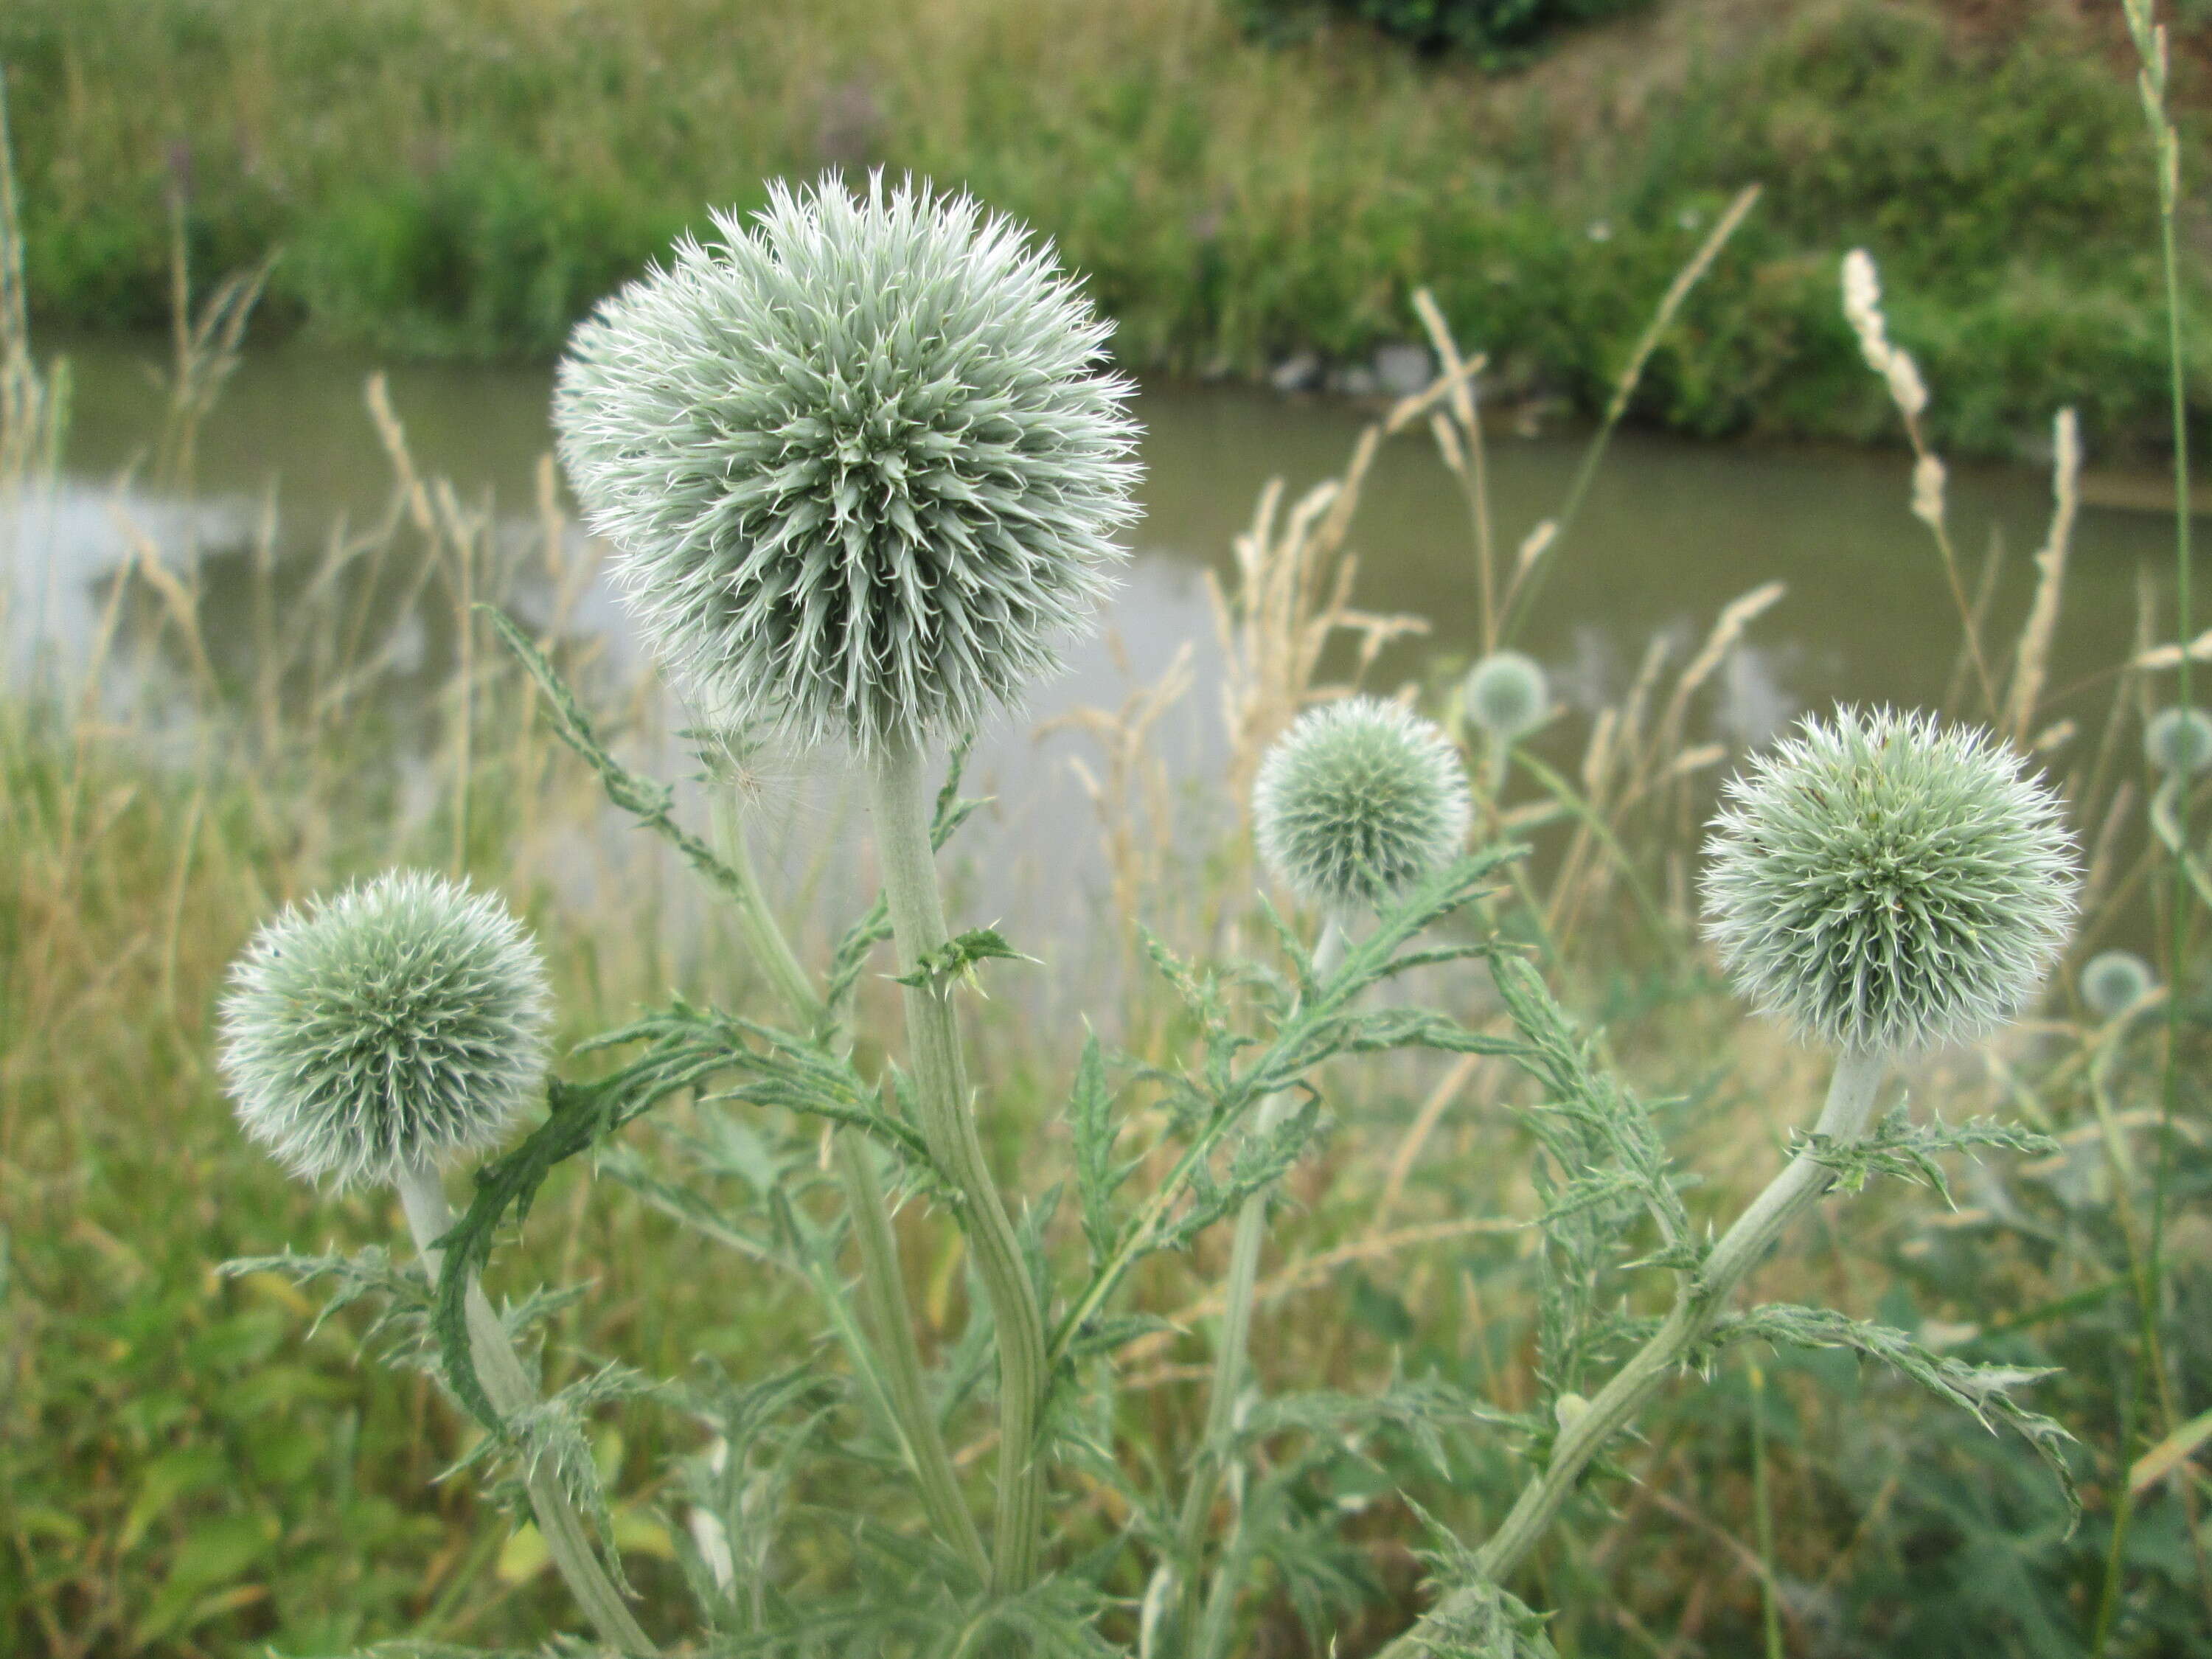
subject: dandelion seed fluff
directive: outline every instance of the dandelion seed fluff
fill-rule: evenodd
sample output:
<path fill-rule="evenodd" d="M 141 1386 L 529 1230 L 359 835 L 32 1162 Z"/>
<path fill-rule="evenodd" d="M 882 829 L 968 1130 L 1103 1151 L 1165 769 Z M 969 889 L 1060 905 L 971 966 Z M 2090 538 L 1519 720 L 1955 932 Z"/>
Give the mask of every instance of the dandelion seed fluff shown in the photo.
<path fill-rule="evenodd" d="M 260 928 L 234 965 L 221 1010 L 221 1070 L 246 1133 L 296 1174 L 345 1186 L 391 1180 L 405 1166 L 495 1146 L 541 1090 L 547 1067 L 550 996 L 543 963 L 532 937 L 496 898 L 426 872 L 395 872 L 283 914 Z"/>
<path fill-rule="evenodd" d="M 1495 738 L 1507 743 L 1518 738 L 1541 724 L 1549 708 L 1548 681 L 1541 666 L 1524 653 L 1502 649 L 1483 658 L 1470 670 L 1464 684 L 1463 702 L 1469 718 Z"/>
<path fill-rule="evenodd" d="M 1133 518 L 1135 425 L 1123 408 L 1133 387 L 1101 368 L 1109 327 L 1019 227 L 974 202 L 875 178 L 859 196 L 832 178 L 805 191 L 777 185 L 752 225 L 717 214 L 717 240 L 679 244 L 672 264 L 621 290 L 577 329 L 558 375 L 554 412 L 560 458 L 595 530 L 615 544 L 614 576 L 652 649 L 720 720 L 759 722 L 805 744 L 842 735 L 863 750 L 970 726 L 1058 665 L 1057 643 L 1086 623 L 1125 555 L 1112 537 Z"/>
<path fill-rule="evenodd" d="M 1939 726 L 1924 714 L 1844 708 L 1826 720 L 1814 717 L 1729 784 L 1709 844 L 1703 888 L 1707 930 L 1741 994 L 1805 1036 L 1861 1053 L 1893 1053 L 1981 1036 L 2018 1015 L 2054 963 L 2073 915 L 2076 866 L 2059 801 L 2008 747 L 1977 729 Z"/>
<path fill-rule="evenodd" d="M 1433 725 L 1393 703 L 1363 696 L 1323 705 L 1307 713 L 1269 750 L 1261 764 L 1255 796 L 1255 832 L 1263 860 L 1305 902 L 1334 908 L 1382 905 L 1453 858 L 1462 849 L 1471 816 L 1470 796 L 1457 753 Z"/>

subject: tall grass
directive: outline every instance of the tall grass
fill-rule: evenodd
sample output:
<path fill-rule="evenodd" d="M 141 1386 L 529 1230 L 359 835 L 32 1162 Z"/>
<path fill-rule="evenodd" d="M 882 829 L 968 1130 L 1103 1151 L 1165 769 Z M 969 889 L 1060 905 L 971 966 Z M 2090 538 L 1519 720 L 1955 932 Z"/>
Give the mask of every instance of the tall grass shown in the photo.
<path fill-rule="evenodd" d="M 303 1338 L 303 1298 L 274 1277 L 222 1283 L 207 1268 L 223 1256 L 389 1237 L 379 1199 L 327 1204 L 290 1188 L 241 1144 L 210 1076 L 209 1013 L 225 960 L 275 903 L 397 860 L 456 866 L 500 883 L 544 935 L 572 1035 L 681 985 L 746 1006 L 768 996 L 735 941 L 695 925 L 678 873 L 642 838 L 609 833 L 593 774 L 544 731 L 527 680 L 477 631 L 471 598 L 515 609 L 637 765 L 684 769 L 647 686 L 611 674 L 568 620 L 587 580 L 548 466 L 530 541 L 504 549 L 410 443 L 373 381 L 365 393 L 394 477 L 382 517 L 334 533 L 308 570 L 253 560 L 257 659 L 243 676 L 212 665 L 193 565 L 143 550 L 106 581 L 93 662 L 0 702 L 0 1214 L 6 1228 L 0 1350 L 10 1408 L 0 1433 L 0 1633 L 25 1653 L 330 1651 L 380 1635 L 526 1644 L 550 1629 L 560 1606 L 535 1539 L 435 1475 L 469 1441 L 427 1383 L 356 1364 L 357 1310 Z M 2009 1042 L 1927 1066 L 1915 1090 L 1953 1117 L 1997 1109 L 2055 1133 L 2062 1151 L 2037 1167 L 1954 1168 L 1949 1215 L 1869 1200 L 1850 1233 L 1796 1240 L 1761 1271 L 1760 1289 L 1881 1316 L 1972 1358 L 2069 1368 L 2038 1401 L 2077 1432 L 2089 1517 L 2076 1535 L 2027 1455 L 1798 1350 L 1655 1410 L 1607 1511 L 1588 1506 L 1534 1567 L 1562 1654 L 1849 1650 L 1948 1656 L 1964 1638 L 2022 1656 L 2080 1652 L 2104 1583 L 2116 1584 L 2107 1652 L 2186 1653 L 2212 1588 L 2190 1549 L 2188 1452 L 2178 1453 L 2116 1525 L 2136 1444 L 2116 1407 L 2134 1386 L 2128 1215 L 2169 1206 L 2155 1304 L 2179 1422 L 2212 1407 L 2212 1151 L 2187 1096 L 2153 1169 L 2156 1067 L 2140 1040 L 2086 1018 L 2061 988 L 2047 1019 Z M 1540 854 L 1510 915 L 1650 1097 L 1717 1215 L 1771 1172 L 1783 1131 L 1766 1103 L 1808 1092 L 1812 1058 L 1741 1022 L 1694 947 L 1689 876 L 1705 789 L 1728 757 L 1698 726 L 1702 690 L 1773 594 L 1747 569 L 1745 592 L 1686 657 L 1655 645 L 1630 693 L 1595 717 L 1571 775 L 1517 753 L 1487 808 Z M 1463 1381 L 1510 1411 L 1537 1398 L 1528 1148 L 1504 1105 L 1533 1098 L 1497 1064 L 1472 1058 L 1346 1071 L 1334 1142 L 1296 1172 L 1259 1281 L 1253 1352 L 1260 1376 L 1364 1391 L 1393 1373 Z M 813 1346 L 800 1295 L 743 1255 L 702 1256 L 654 1174 L 666 1148 L 641 1127 L 616 1160 L 634 1200 L 571 1173 L 542 1197 L 503 1289 L 585 1283 L 547 1348 L 556 1382 L 593 1354 L 681 1374 L 698 1351 L 741 1379 L 841 1363 Z M 1350 538 L 1376 446 L 1424 429 L 1474 489 L 1484 464 L 1479 410 L 1450 377 L 1364 434 L 1339 477 L 1263 495 L 1218 603 L 1228 774 L 1248 779 L 1261 746 L 1411 621 L 1358 612 Z M 1388 1427 L 1301 1468 L 1286 1497 L 1304 1522 L 1247 1638 L 1250 1652 L 1367 1652 L 1407 1622 L 1420 1570 L 1407 1498 L 1474 1536 L 1504 1510 L 1518 1479 L 1486 1431 L 1470 1426 L 1435 1468 L 1414 1437 Z M 1140 918 L 1182 948 L 1212 950 L 1255 927 L 1237 786 L 1199 843 L 1150 735 L 1191 691 L 1188 667 L 1084 718 L 1108 878 L 1099 924 L 1130 947 Z M 2107 914 L 2154 869 L 2129 756 L 2153 668 L 2117 665 L 2105 733 L 2053 729 L 2031 687 L 2064 613 L 2053 599 L 2013 648 L 2014 708 L 2099 836 L 2095 884 Z M 1219 1238 L 1139 1270 L 1131 1302 L 1169 1323 L 1140 1341 L 1115 1423 L 1133 1463 L 1173 1467 L 1203 1440 L 1204 1376 L 1188 1328 L 1218 1314 Z M 627 1410 L 594 1419 L 597 1450 L 631 1498 L 616 1525 L 649 1624 L 674 1594 L 682 1510 L 663 1459 L 700 1446 Z M 1006 1121 L 994 1156 L 1017 1181 L 1063 1086 L 1012 996 L 987 1008 L 979 1048 Z M 901 1220 L 908 1292 L 939 1351 L 957 1340 L 970 1299 L 951 1231 Z M 1164 1064 L 1188 1037 L 1167 998 L 1117 977 L 1121 1045 Z M 1056 1494 L 1070 1547 L 1112 1540 L 1127 1520 L 1111 1483 L 1076 1473 Z M 2173 1063 L 2185 1080 L 2206 1075 L 2200 981 L 2176 978 Z M 447 632 L 445 683 L 416 685 L 395 642 L 410 617 Z M 25 380 L 8 411 L 52 407 L 25 335 L 0 338 Z M 441 739 L 427 771 L 398 758 L 394 720 L 431 721 Z M 1550 539 L 1475 515 L 1469 543 L 1537 550 Z M 179 306 L 179 339 L 218 351 L 224 335 Z M 38 464 L 4 478 L 18 503 L 41 488 Z M 848 1565 L 829 1553 L 797 1565 L 828 1584 Z M 220 383 L 189 354 L 173 385 Z M 1440 357 L 1477 362 L 1437 319 Z M 963 1471 L 989 1450 L 981 1437 L 951 1449 Z M 50 454 L 6 426 L 6 453 Z M 1830 1411 L 1838 1389 L 1879 1408 Z"/>

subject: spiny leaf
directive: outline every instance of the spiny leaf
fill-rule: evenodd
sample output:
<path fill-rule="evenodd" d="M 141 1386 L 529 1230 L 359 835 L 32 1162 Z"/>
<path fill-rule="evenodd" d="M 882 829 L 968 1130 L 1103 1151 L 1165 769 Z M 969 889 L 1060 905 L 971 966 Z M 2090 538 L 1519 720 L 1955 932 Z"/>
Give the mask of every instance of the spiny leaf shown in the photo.
<path fill-rule="evenodd" d="M 1109 1085 L 1103 1052 L 1095 1033 L 1089 1033 L 1082 1051 L 1070 1096 L 1069 1115 L 1083 1225 L 1094 1267 L 1110 1251 L 1116 1232 L 1111 1212 L 1112 1196 L 1133 1164 L 1115 1165 L 1112 1156 L 1118 1130 L 1112 1115 L 1112 1092 Z"/>
<path fill-rule="evenodd" d="M 1834 1310 L 1791 1304 L 1769 1304 L 1722 1321 L 1710 1339 L 1713 1347 L 1749 1339 L 1802 1346 L 1845 1349 L 1879 1361 L 1970 1413 L 1993 1433 L 2000 1421 L 2024 1437 L 2060 1482 L 2071 1512 L 2078 1519 L 2081 1509 L 2078 1492 L 2062 1447 L 2074 1437 L 2052 1419 L 2029 1411 L 2014 1401 L 2010 1391 L 2055 1374 L 2055 1369 L 1976 1364 L 1934 1352 L 1897 1328 L 1852 1319 Z"/>
<path fill-rule="evenodd" d="M 1972 1156 L 1984 1147 L 1999 1147 L 2021 1153 L 2045 1154 L 2057 1151 L 2057 1142 L 2034 1131 L 1989 1118 L 1973 1119 L 1953 1127 L 1938 1117 L 1922 1126 L 1911 1122 L 1908 1104 L 1901 1102 L 1864 1139 L 1844 1146 L 1802 1133 L 1793 1134 L 1790 1150 L 1835 1171 L 1843 1190 L 1856 1193 L 1873 1175 L 1893 1176 L 1934 1188 L 1949 1206 L 1955 1207 L 1945 1173 L 1936 1159 L 1947 1152 L 1963 1152 Z"/>
<path fill-rule="evenodd" d="M 1037 961 L 1013 949 L 994 928 L 969 930 L 951 939 L 939 947 L 923 952 L 911 973 L 895 976 L 897 983 L 933 989 L 959 977 L 973 984 L 975 966 L 984 960 L 1007 959 L 1033 963 Z"/>

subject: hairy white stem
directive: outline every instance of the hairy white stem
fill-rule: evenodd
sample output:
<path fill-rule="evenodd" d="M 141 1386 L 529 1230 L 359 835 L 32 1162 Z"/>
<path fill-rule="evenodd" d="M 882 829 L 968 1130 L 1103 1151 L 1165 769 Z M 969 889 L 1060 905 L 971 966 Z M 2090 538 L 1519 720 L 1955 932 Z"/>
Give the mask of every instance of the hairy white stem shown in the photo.
<path fill-rule="evenodd" d="M 951 1189 L 994 1322 L 1000 1376 L 1000 1462 L 991 1587 L 1002 1595 L 1026 1589 L 1036 1577 L 1043 1518 L 1043 1469 L 1036 1450 L 1047 1370 L 1043 1315 L 1018 1237 L 988 1166 L 969 1096 L 952 984 L 939 976 L 902 986 L 908 1051 L 925 1142 Z M 919 744 L 908 741 L 888 744 L 871 758 L 870 782 L 880 872 L 902 975 L 915 975 L 950 941 L 930 838 L 930 814 Z"/>
<path fill-rule="evenodd" d="M 1270 1194 L 1264 1189 L 1247 1196 L 1237 1218 L 1204 1437 L 1181 1513 L 1176 1568 L 1182 1579 L 1180 1625 L 1188 1659 L 1206 1659 L 1226 1634 L 1226 1615 L 1233 1608 L 1235 1587 L 1223 1577 L 1209 1601 L 1202 1596 L 1201 1562 L 1205 1553 L 1206 1528 L 1226 1468 L 1238 1399 L 1244 1387 L 1258 1264 L 1264 1237 Z M 1334 915 L 1325 920 L 1313 957 L 1312 976 L 1321 981 L 1335 970 L 1347 945 L 1344 929 Z M 1280 1091 L 1264 1099 L 1256 1111 L 1254 1132 L 1263 1136 L 1278 1127 L 1291 1109 L 1293 1096 Z M 1200 1607 L 1206 1608 L 1203 1636 L 1200 1626 Z"/>
<path fill-rule="evenodd" d="M 1626 1426 L 1686 1360 L 1725 1311 L 1729 1297 L 1791 1220 L 1818 1200 L 1835 1182 L 1834 1172 L 1808 1148 L 1790 1161 L 1713 1247 L 1697 1278 L 1685 1288 L 1663 1325 L 1559 1434 L 1547 1468 L 1532 1479 L 1497 1532 L 1475 1553 L 1472 1568 L 1478 1583 L 1451 1592 L 1410 1632 L 1384 1648 L 1379 1659 L 1411 1659 L 1423 1651 L 1422 1628 L 1474 1612 L 1486 1587 L 1501 1585 L 1531 1553 L 1565 1504 L 1589 1463 L 1617 1431 Z M 1871 1120 L 1887 1055 L 1847 1050 L 1839 1055 L 1814 1135 L 1829 1148 L 1860 1139 Z"/>
<path fill-rule="evenodd" d="M 860 1299 L 871 1354 L 855 1356 L 857 1363 L 873 1363 L 926 1510 L 941 1538 L 961 1554 L 981 1580 L 989 1578 L 989 1560 L 927 1393 L 914 1314 L 905 1290 L 887 1202 L 860 1130 L 840 1125 L 832 1135 L 836 1166 L 848 1205 L 860 1266 Z M 725 791 L 714 803 L 714 820 L 722 857 L 737 878 L 736 909 L 748 947 L 798 1022 L 811 1030 L 822 1026 L 826 1009 L 812 979 L 802 965 L 767 902 L 736 804 Z M 848 1033 L 836 1037 L 842 1051 L 851 1046 Z"/>
<path fill-rule="evenodd" d="M 526 1457 L 523 1474 L 530 1502 L 550 1557 L 601 1638 L 628 1655 L 652 1655 L 657 1651 L 596 1555 L 579 1515 L 554 1473 Z M 537 1404 L 537 1392 L 495 1312 L 472 1275 L 465 1292 L 465 1314 L 475 1364 L 486 1396 L 502 1417 L 513 1417 Z M 451 1230 L 455 1220 L 435 1169 L 417 1164 L 403 1170 L 395 1183 L 425 1268 L 434 1285 L 441 1270 L 442 1253 L 434 1243 Z"/>

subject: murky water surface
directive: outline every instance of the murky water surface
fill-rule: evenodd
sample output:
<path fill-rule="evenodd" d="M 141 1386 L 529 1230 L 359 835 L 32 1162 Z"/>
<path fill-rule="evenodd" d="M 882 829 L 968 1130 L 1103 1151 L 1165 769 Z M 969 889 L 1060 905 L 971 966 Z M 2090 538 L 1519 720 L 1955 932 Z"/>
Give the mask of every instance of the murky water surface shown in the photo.
<path fill-rule="evenodd" d="M 1909 460 L 1899 453 L 1690 444 L 1632 434 L 1617 439 L 1520 642 L 1547 664 L 1573 711 L 1592 709 L 1625 690 L 1655 632 L 1692 650 L 1727 602 L 1769 580 L 1787 583 L 1787 595 L 1755 623 L 1695 714 L 1706 734 L 1755 742 L 1802 709 L 1846 698 L 1923 704 L 1943 696 L 1960 637 L 1957 616 L 1926 531 L 1907 511 Z M 273 510 L 279 567 L 310 569 L 336 523 L 371 524 L 390 502 L 392 471 L 363 404 L 369 361 L 291 345 L 250 355 L 202 432 L 191 492 L 153 489 L 143 461 L 159 434 L 161 396 L 148 375 L 160 343 L 72 342 L 76 396 L 60 496 L 13 528 L 12 660 L 20 666 L 34 636 L 70 655 L 89 637 L 105 582 L 139 533 L 201 568 L 212 653 L 250 651 L 249 568 L 258 525 Z M 1212 665 L 1218 660 L 1203 574 L 1228 572 L 1231 544 L 1267 479 L 1281 477 L 1293 495 L 1340 470 L 1368 413 L 1336 401 L 1291 402 L 1257 390 L 1158 386 L 1141 393 L 1146 516 L 1131 534 L 1134 558 L 1103 641 L 1077 647 L 1067 678 L 1038 690 L 1030 714 L 1044 719 L 1083 704 L 1113 705 L 1194 642 L 1200 679 L 1172 738 L 1180 763 L 1202 777 L 1217 720 Z M 1463 499 L 1424 431 L 1389 441 L 1375 465 L 1354 528 L 1361 607 L 1425 617 L 1430 632 L 1387 651 L 1372 678 L 1385 688 L 1420 674 L 1437 653 L 1469 654 L 1478 631 L 1473 542 Z M 389 372 L 390 397 L 419 466 L 522 534 L 536 526 L 535 471 L 550 442 L 545 369 L 415 367 Z M 2090 506 L 2081 513 L 2051 684 L 2089 714 L 2100 705 L 2087 693 L 2129 649 L 2139 569 L 2170 570 L 2171 525 L 2153 512 Z M 2050 508 L 2048 477 L 2024 469 L 1958 469 L 1951 479 L 1952 523 L 1961 551 L 1975 568 L 1993 544 L 2004 554 L 1989 637 L 2008 647 L 2026 605 Z M 1067 758 L 1083 750 L 1073 736 L 1032 745 L 1026 722 L 993 733 L 983 752 L 1023 866 L 1048 884 L 1088 833 Z M 1580 434 L 1496 438 L 1488 466 L 1499 545 L 1509 550 L 1562 500 L 1583 447 Z M 428 686 L 441 676 L 451 630 L 430 616 L 398 618 Z M 1540 741 L 1556 761 L 1578 755 L 1589 722 L 1572 711 Z M 595 589 L 578 615 L 629 650 L 611 599 Z"/>

